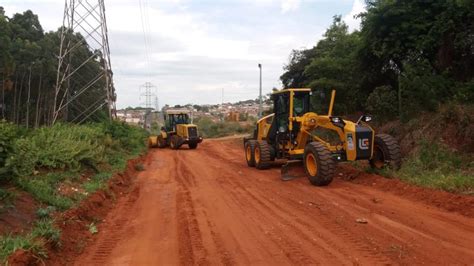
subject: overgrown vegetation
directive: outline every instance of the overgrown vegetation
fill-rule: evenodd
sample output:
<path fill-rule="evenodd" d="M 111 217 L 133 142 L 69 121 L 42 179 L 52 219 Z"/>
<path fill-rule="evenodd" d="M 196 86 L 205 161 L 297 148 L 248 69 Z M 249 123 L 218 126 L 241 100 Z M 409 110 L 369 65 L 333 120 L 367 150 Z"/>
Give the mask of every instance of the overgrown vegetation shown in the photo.
<path fill-rule="evenodd" d="M 1 120 L 0 125 L 1 144 L 2 149 L 0 153 L 4 159 L 0 165 L 0 181 L 11 182 L 29 193 L 39 202 L 45 206 L 37 210 L 38 220 L 30 233 L 26 235 L 11 235 L 3 236 L 0 240 L 0 260 L 4 261 L 8 255 L 20 248 L 31 251 L 41 258 L 46 256 L 44 244 L 58 245 L 60 233 L 54 226 L 51 213 L 57 210 L 61 212 L 72 207 L 89 194 L 105 187 L 107 181 L 114 172 L 125 170 L 127 160 L 138 155 L 146 150 L 145 140 L 148 134 L 142 129 L 119 122 L 108 122 L 84 125 L 58 124 L 52 127 L 44 127 L 32 130 L 27 130 Z M 13 196 L 7 190 L 0 190 L 0 197 L 4 203 Z M 22 134 L 15 134 L 11 132 L 19 132 Z"/>
<path fill-rule="evenodd" d="M 469 158 L 464 157 L 457 153 L 435 142 L 423 140 L 419 145 L 419 149 L 407 158 L 402 169 L 396 173 L 396 176 L 411 183 L 418 185 L 440 189 L 453 192 L 465 192 L 470 194 L 474 194 L 474 180 L 473 176 L 474 172 L 474 168 L 473 157 Z"/>

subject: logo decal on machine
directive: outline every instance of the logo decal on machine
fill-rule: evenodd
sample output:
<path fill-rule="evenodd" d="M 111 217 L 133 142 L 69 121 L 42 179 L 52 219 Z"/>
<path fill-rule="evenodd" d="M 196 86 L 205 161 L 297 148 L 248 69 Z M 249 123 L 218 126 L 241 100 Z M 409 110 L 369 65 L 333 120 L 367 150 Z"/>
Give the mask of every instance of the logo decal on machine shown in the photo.
<path fill-rule="evenodd" d="M 362 138 L 364 139 L 359 139 L 358 143 L 359 147 L 361 150 L 365 150 L 369 149 L 369 139 L 367 138 Z"/>

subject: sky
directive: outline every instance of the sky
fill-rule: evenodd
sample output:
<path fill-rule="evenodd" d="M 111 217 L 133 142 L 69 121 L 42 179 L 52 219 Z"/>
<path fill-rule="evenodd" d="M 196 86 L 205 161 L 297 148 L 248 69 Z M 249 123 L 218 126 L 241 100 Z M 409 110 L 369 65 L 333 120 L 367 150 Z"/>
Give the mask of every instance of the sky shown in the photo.
<path fill-rule="evenodd" d="M 264 94 L 271 92 L 272 88 L 281 88 L 280 76 L 292 50 L 313 47 L 322 36 L 327 28 L 332 22 L 334 15 L 341 15 L 351 30 L 359 28 L 359 21 L 353 16 L 364 11 L 364 0 L 358 0 L 111 0 L 105 1 L 111 61 L 117 97 L 117 108 L 143 105 L 144 98 L 139 95 L 144 92 L 139 87 L 148 81 L 154 85 L 160 108 L 165 104 L 213 104 L 258 98 L 259 74 L 258 63 L 262 64 L 262 86 Z M 62 25 L 64 4 L 64 0 L 2 0 L 2 4 L 8 16 L 30 9 L 39 16 L 40 22 L 46 31 L 55 30 Z M 92 3 L 99 1 L 87 0 Z"/>

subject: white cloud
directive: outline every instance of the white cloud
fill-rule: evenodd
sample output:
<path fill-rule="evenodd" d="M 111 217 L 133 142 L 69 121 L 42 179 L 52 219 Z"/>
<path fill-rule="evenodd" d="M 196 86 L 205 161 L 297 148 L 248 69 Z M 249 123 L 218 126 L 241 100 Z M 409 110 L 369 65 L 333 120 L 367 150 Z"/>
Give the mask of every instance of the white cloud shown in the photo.
<path fill-rule="evenodd" d="M 148 81 L 157 86 L 160 104 L 217 103 L 221 102 L 221 89 L 225 89 L 224 101 L 238 101 L 257 97 L 259 74 L 257 64 L 263 63 L 263 85 L 264 93 L 270 92 L 272 87 L 281 87 L 279 77 L 283 71 L 282 67 L 286 64 L 291 50 L 311 47 L 330 23 L 334 14 L 344 14 L 351 8 L 352 0 L 338 0 L 337 4 L 330 0 L 212 0 L 201 1 L 181 0 L 141 0 L 146 4 L 150 24 L 149 47 L 150 64 L 145 61 L 145 50 L 139 4 L 138 0 L 114 0 L 105 2 L 112 64 L 119 108 L 140 105 L 139 86 Z M 37 13 L 44 28 L 48 30 L 55 30 L 62 24 L 64 0 L 3 0 L 2 3 L 9 14 L 30 9 Z M 351 13 L 358 13 L 359 7 L 354 3 Z M 347 14 L 345 19 L 353 15 Z"/>
<path fill-rule="evenodd" d="M 343 19 L 348 26 L 350 31 L 357 30 L 360 28 L 360 18 L 355 18 L 355 16 L 365 11 L 365 5 L 363 0 L 354 0 L 351 11 L 343 17 Z"/>
<path fill-rule="evenodd" d="M 299 8 L 301 1 L 299 0 L 282 0 L 281 3 L 281 12 L 284 14 L 288 12 L 297 10 Z"/>

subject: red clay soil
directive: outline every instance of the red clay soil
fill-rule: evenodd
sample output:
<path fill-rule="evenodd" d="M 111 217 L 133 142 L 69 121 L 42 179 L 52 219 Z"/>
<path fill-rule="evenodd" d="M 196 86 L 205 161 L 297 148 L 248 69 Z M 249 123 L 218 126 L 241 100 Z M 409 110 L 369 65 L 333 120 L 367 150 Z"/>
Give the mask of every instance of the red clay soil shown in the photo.
<path fill-rule="evenodd" d="M 30 251 L 26 251 L 21 249 L 19 249 L 9 256 L 8 261 L 8 265 L 35 265 L 39 264 L 40 260 L 36 258 L 35 257 Z"/>
<path fill-rule="evenodd" d="M 424 188 L 408 184 L 396 179 L 384 178 L 378 175 L 362 172 L 355 169 L 353 167 L 341 165 L 339 169 L 344 179 L 349 180 L 353 183 L 371 187 L 378 190 L 389 192 L 402 197 L 415 201 L 417 201 L 446 210 L 446 211 L 455 212 L 467 217 L 474 218 L 474 196 L 463 195 L 455 194 L 443 191 L 428 188 Z"/>
<path fill-rule="evenodd" d="M 144 171 L 139 173 L 130 186 L 133 192 L 117 200 L 115 205 L 107 205 L 108 198 L 106 194 L 71 215 L 63 227 L 66 232 L 65 238 L 84 238 L 84 244 L 75 250 L 70 248 L 54 254 L 49 264 L 104 265 L 157 265 L 276 264 L 280 265 L 311 264 L 474 264 L 474 225 L 472 197 L 464 196 L 410 186 L 396 180 L 389 180 L 379 176 L 357 173 L 355 169 L 340 168 L 341 175 L 327 187 L 313 187 L 304 177 L 287 182 L 281 182 L 279 167 L 261 171 L 247 166 L 243 157 L 242 147 L 231 140 L 207 140 L 195 150 L 182 150 L 157 149 L 150 151 Z M 71 233 L 83 230 L 92 217 L 99 217 L 109 210 L 109 214 L 100 222 L 97 235 Z M 97 213 L 87 211 L 101 208 L 101 203 L 107 211 Z M 64 243 L 69 246 L 79 241 L 64 239 Z"/>
<path fill-rule="evenodd" d="M 36 211 L 39 205 L 32 197 L 31 195 L 27 193 L 13 188 L 7 189 L 11 191 L 15 194 L 15 198 L 12 203 L 13 208 L 6 207 L 3 212 L 0 216 L 0 235 L 11 234 L 17 234 L 29 229 L 36 218 Z"/>
<path fill-rule="evenodd" d="M 78 256 L 86 246 L 91 244 L 94 240 L 94 236 L 89 229 L 91 224 L 98 226 L 104 219 L 109 211 L 110 212 L 125 194 L 129 198 L 133 198 L 137 190 L 133 191 L 133 179 L 138 174 L 134 166 L 147 160 L 145 156 L 140 158 L 128 161 L 127 167 L 125 172 L 113 176 L 109 181 L 107 190 L 99 190 L 83 201 L 78 207 L 65 212 L 56 217 L 57 225 L 61 230 L 60 247 L 49 247 L 48 259 L 45 263 L 48 265 L 63 265 L 70 264 L 71 260 Z M 26 256 L 30 254 L 23 254 Z"/>

